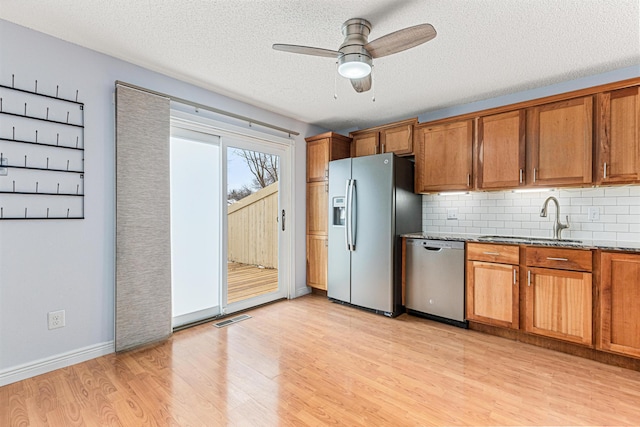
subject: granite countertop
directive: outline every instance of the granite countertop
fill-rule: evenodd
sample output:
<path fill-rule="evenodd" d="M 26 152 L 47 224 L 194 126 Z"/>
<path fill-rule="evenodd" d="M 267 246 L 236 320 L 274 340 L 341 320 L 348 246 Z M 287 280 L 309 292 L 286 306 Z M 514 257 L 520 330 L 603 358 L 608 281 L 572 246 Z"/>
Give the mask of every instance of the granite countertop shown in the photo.
<path fill-rule="evenodd" d="M 490 236 L 475 234 L 447 233 L 427 233 L 418 232 L 403 234 L 402 237 L 424 239 L 491 243 L 514 244 L 523 244 L 531 246 L 563 247 L 581 249 L 595 249 L 640 252 L 640 242 L 613 241 L 599 240 L 581 240 L 565 239 L 559 240 L 548 238 L 527 237 L 515 236 L 502 236 L 494 235 Z"/>

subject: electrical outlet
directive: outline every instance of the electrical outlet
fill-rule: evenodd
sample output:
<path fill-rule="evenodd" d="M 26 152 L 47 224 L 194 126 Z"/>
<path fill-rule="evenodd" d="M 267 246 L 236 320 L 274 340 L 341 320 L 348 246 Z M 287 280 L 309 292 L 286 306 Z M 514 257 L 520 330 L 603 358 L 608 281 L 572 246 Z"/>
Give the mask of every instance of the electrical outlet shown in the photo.
<path fill-rule="evenodd" d="M 60 311 L 48 312 L 48 330 L 65 327 L 65 310 L 58 310 Z"/>
<path fill-rule="evenodd" d="M 456 208 L 448 208 L 447 211 L 447 220 L 457 220 L 458 218 L 458 209 Z"/>
<path fill-rule="evenodd" d="M 589 221 L 599 221 L 600 217 L 600 211 L 598 207 L 589 207 L 588 210 L 588 217 Z"/>

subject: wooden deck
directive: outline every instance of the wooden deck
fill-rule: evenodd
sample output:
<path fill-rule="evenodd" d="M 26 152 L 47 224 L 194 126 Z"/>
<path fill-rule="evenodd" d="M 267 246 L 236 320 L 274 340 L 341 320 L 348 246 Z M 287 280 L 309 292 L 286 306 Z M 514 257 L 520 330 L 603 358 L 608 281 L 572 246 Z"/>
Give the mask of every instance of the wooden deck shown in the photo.
<path fill-rule="evenodd" d="M 228 262 L 228 304 L 267 293 L 276 291 L 278 287 L 278 270 L 271 268 L 260 268 L 254 265 L 243 264 L 232 262 Z"/>

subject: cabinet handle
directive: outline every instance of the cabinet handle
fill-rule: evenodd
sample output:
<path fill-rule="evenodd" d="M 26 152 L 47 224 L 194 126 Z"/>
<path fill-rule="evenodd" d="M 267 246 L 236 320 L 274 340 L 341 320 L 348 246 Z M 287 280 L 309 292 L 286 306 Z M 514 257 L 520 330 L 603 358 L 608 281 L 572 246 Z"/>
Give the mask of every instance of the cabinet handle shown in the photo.
<path fill-rule="evenodd" d="M 515 268 L 513 270 L 513 284 L 516 285 L 517 283 L 517 272 Z"/>
<path fill-rule="evenodd" d="M 327 181 L 325 184 L 325 192 L 328 193 L 328 187 L 329 183 Z"/>
<path fill-rule="evenodd" d="M 328 179 L 329 175 L 329 171 L 327 167 L 325 170 L 325 174 L 324 174 L 326 179 Z"/>
<path fill-rule="evenodd" d="M 535 183 L 537 179 L 537 170 L 534 166 L 533 173 L 533 182 Z"/>
<path fill-rule="evenodd" d="M 471 174 L 468 174 L 467 177 L 467 187 L 470 187 L 471 183 Z"/>
<path fill-rule="evenodd" d="M 483 252 L 483 254 L 487 255 L 491 255 L 498 256 L 501 254 L 498 252 L 485 252 L 487 251 Z"/>
<path fill-rule="evenodd" d="M 607 162 L 604 162 L 604 168 L 603 179 L 606 179 L 607 177 Z"/>
<path fill-rule="evenodd" d="M 519 183 L 522 184 L 523 182 L 523 169 L 520 169 L 519 172 Z"/>
<path fill-rule="evenodd" d="M 531 286 L 531 272 L 532 271 L 528 270 L 527 275 L 527 282 L 528 282 L 527 286 Z"/>
<path fill-rule="evenodd" d="M 385 144 L 382 144 L 382 148 L 381 153 L 385 153 L 386 152 L 385 149 Z"/>
<path fill-rule="evenodd" d="M 565 261 L 565 262 L 569 260 L 567 258 L 551 257 L 547 257 L 547 260 L 558 261 Z"/>
<path fill-rule="evenodd" d="M 378 146 L 376 146 L 378 145 L 374 146 L 374 154 L 378 154 Z"/>

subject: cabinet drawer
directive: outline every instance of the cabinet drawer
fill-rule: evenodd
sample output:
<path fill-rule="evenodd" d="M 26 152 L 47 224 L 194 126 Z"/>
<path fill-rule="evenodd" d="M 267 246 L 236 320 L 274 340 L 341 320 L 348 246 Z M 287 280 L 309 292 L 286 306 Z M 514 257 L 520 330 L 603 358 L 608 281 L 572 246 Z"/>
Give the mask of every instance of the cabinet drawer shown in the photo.
<path fill-rule="evenodd" d="M 467 259 L 470 260 L 483 261 L 506 264 L 519 264 L 519 247 L 515 245 L 502 245 L 478 243 L 467 243 Z"/>
<path fill-rule="evenodd" d="M 566 270 L 583 271 L 592 272 L 592 254 L 590 250 L 583 250 L 559 248 L 539 247 L 526 247 L 526 262 L 527 266 L 541 267 L 548 268 Z"/>

